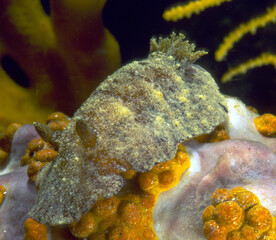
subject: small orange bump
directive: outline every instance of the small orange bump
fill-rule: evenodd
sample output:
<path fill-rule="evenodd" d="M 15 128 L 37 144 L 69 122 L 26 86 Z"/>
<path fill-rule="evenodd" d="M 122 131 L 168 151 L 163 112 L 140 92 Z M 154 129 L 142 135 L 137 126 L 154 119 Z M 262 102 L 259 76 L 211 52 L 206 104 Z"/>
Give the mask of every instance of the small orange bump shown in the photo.
<path fill-rule="evenodd" d="M 151 171 L 157 174 L 161 173 L 162 172 L 169 168 L 170 168 L 171 165 L 170 160 L 169 161 L 161 162 L 157 164 L 157 165 L 153 167 Z"/>
<path fill-rule="evenodd" d="M 175 181 L 175 177 L 172 171 L 168 170 L 166 170 L 159 174 L 159 183 L 162 185 L 166 185 L 166 186 L 171 184 Z"/>
<path fill-rule="evenodd" d="M 116 213 L 117 211 L 118 205 L 119 207 L 120 200 L 117 196 L 113 196 L 113 197 L 106 199 L 104 199 L 98 200 L 92 209 L 92 212 L 96 215 L 100 217 L 105 218 L 112 215 Z"/>
<path fill-rule="evenodd" d="M 200 143 L 207 143 L 209 140 L 211 136 L 212 135 L 206 134 L 201 134 L 203 135 L 196 136 L 195 139 L 197 141 Z"/>
<path fill-rule="evenodd" d="M 237 193 L 235 198 L 236 200 L 239 204 L 244 210 L 248 210 L 251 207 L 255 205 L 260 203 L 260 202 L 256 195 L 249 191 L 244 191 L 239 193 Z"/>
<path fill-rule="evenodd" d="M 101 232 L 95 232 L 97 233 L 93 233 L 90 235 L 89 236 L 87 239 L 88 240 L 106 240 L 105 233 Z"/>
<path fill-rule="evenodd" d="M 136 171 L 132 169 L 128 169 L 128 170 L 122 173 L 122 177 L 126 179 L 127 180 L 131 180 L 137 176 L 137 172 Z"/>
<path fill-rule="evenodd" d="M 57 155 L 57 151 L 54 150 L 49 148 L 45 148 L 47 149 L 43 149 L 36 152 L 34 156 L 34 160 L 42 162 L 49 162 L 53 161 L 56 157 Z"/>
<path fill-rule="evenodd" d="M 182 144 L 179 144 L 178 149 L 178 150 L 174 159 L 175 163 L 179 165 L 188 165 L 186 164 L 190 161 L 188 153 L 185 148 Z"/>
<path fill-rule="evenodd" d="M 227 236 L 227 240 L 242 240 L 241 237 L 241 232 L 239 231 L 231 231 L 233 232 L 229 232 Z"/>
<path fill-rule="evenodd" d="M 47 119 L 46 124 L 47 124 L 53 121 L 59 121 L 66 120 L 67 118 L 65 114 L 61 112 L 55 112 L 51 114 L 50 114 Z"/>
<path fill-rule="evenodd" d="M 5 129 L 4 133 L 0 133 L 0 145 L 2 150 L 8 153 L 9 153 L 11 149 L 11 145 L 13 137 L 18 128 L 22 126 L 20 125 L 22 124 L 12 123 Z"/>
<path fill-rule="evenodd" d="M 254 119 L 254 122 L 256 127 L 260 134 L 267 137 L 276 137 L 276 116 L 272 114 L 266 113 L 268 114 L 264 114 Z"/>
<path fill-rule="evenodd" d="M 119 224 L 118 223 L 118 219 L 117 216 L 112 216 L 105 218 L 100 221 L 99 219 L 99 222 L 97 230 L 99 232 L 104 232 L 108 229 L 109 229 L 115 225 Z"/>
<path fill-rule="evenodd" d="M 196 137 L 195 138 L 198 142 L 203 143 L 210 142 L 210 143 L 223 141 L 224 140 L 230 139 L 230 138 L 227 132 L 222 124 L 221 124 L 217 126 L 212 132 L 208 134 L 204 134 Z"/>
<path fill-rule="evenodd" d="M 146 193 L 142 193 L 144 194 L 141 194 L 141 198 L 140 203 L 141 201 L 142 207 L 144 207 L 145 209 L 149 209 L 154 207 L 157 200 L 157 197 L 154 195 Z"/>
<path fill-rule="evenodd" d="M 256 240 L 258 239 L 255 232 L 253 227 L 246 225 L 242 227 L 241 232 L 241 239 L 244 240 Z"/>
<path fill-rule="evenodd" d="M 205 236 L 208 240 L 226 240 L 227 235 L 227 231 L 224 227 L 220 227 L 216 222 L 215 220 L 211 220 L 206 222 L 205 223 L 203 227 L 203 231 Z"/>
<path fill-rule="evenodd" d="M 36 138 L 38 139 L 34 139 L 30 141 L 27 148 L 28 148 L 30 152 L 33 152 L 41 150 L 44 146 L 46 142 L 41 138 Z"/>
<path fill-rule="evenodd" d="M 242 192 L 247 191 L 245 188 L 238 186 L 239 187 L 235 187 L 231 190 L 233 194 L 235 197 Z"/>
<path fill-rule="evenodd" d="M 276 229 L 274 230 L 270 230 L 259 239 L 261 240 L 275 240 L 276 238 Z"/>
<path fill-rule="evenodd" d="M 210 140 L 211 143 L 219 142 L 225 140 L 230 139 L 230 138 L 227 132 L 224 128 L 222 129 L 223 128 L 215 130 Z"/>
<path fill-rule="evenodd" d="M 65 121 L 54 121 L 49 123 L 48 125 L 52 130 L 57 131 L 62 131 L 68 126 L 69 122 L 68 120 L 63 120 Z"/>
<path fill-rule="evenodd" d="M 144 229 L 143 236 L 141 239 L 149 240 L 153 239 L 157 239 L 157 237 L 155 233 L 152 229 L 146 229 L 145 231 Z"/>
<path fill-rule="evenodd" d="M 43 224 L 41 224 L 30 218 L 28 218 L 25 222 L 24 226 L 25 232 L 23 240 L 47 240 L 47 226 Z"/>
<path fill-rule="evenodd" d="M 249 210 L 246 215 L 246 219 L 248 223 L 248 225 L 252 226 L 254 228 L 255 232 L 262 233 L 270 229 L 272 224 L 272 217 L 270 213 L 267 209 L 260 205 L 256 205 L 249 209 Z"/>
<path fill-rule="evenodd" d="M 138 194 L 130 193 L 126 193 L 124 196 L 124 200 L 128 200 L 127 201 L 136 203 L 140 203 L 140 196 Z"/>
<path fill-rule="evenodd" d="M 4 133 L 6 137 L 9 137 L 7 138 L 11 141 L 15 133 L 18 129 L 19 128 L 23 125 L 22 124 L 14 123 L 13 123 L 9 125 L 6 129 Z"/>
<path fill-rule="evenodd" d="M 135 203 L 132 203 L 124 200 L 124 201 L 121 202 L 119 207 L 118 209 L 118 213 L 124 223 L 132 225 L 135 225 L 141 222 L 142 218 L 142 213 L 139 206 Z"/>
<path fill-rule="evenodd" d="M 108 230 L 106 238 L 108 240 L 129 240 L 130 233 L 129 232 L 128 228 L 123 226 L 115 226 L 117 227 L 112 227 L 112 228 Z"/>
<path fill-rule="evenodd" d="M 231 190 L 222 188 L 217 190 L 212 194 L 211 200 L 211 204 L 215 206 L 219 204 L 220 203 L 231 200 L 234 198 L 234 195 L 233 195 Z"/>
<path fill-rule="evenodd" d="M 202 215 L 203 222 L 206 222 L 210 220 L 213 220 L 214 216 L 214 212 L 216 208 L 212 205 L 208 206 L 203 212 L 203 217 Z"/>
<path fill-rule="evenodd" d="M 2 204 L 6 194 L 6 190 L 4 186 L 0 185 L 0 207 L 1 205 Z"/>
<path fill-rule="evenodd" d="M 0 164 L 6 161 L 8 157 L 8 153 L 1 149 L 0 150 Z"/>
<path fill-rule="evenodd" d="M 158 176 L 152 172 L 150 171 L 151 172 L 147 172 L 139 174 L 138 178 L 138 182 L 141 189 L 145 191 L 147 191 L 154 188 L 158 186 Z"/>
<path fill-rule="evenodd" d="M 239 204 L 233 201 L 229 201 L 218 204 L 216 207 L 215 218 L 215 219 L 219 226 L 223 226 L 224 227 L 229 231 L 235 230 L 239 229 L 242 224 L 244 220 L 244 213 L 243 209 L 239 206 Z"/>
<path fill-rule="evenodd" d="M 47 163 L 44 163 L 36 161 L 32 161 L 28 167 L 27 172 L 27 174 L 31 181 L 35 182 L 36 180 L 37 175 L 39 172 Z"/>
<path fill-rule="evenodd" d="M 95 230 L 96 222 L 93 216 L 90 212 L 85 213 L 78 222 L 74 222 L 69 225 L 69 228 L 72 234 L 77 237 L 81 238 L 85 238 L 88 236 Z"/>
<path fill-rule="evenodd" d="M 31 157 L 27 154 L 26 154 L 21 158 L 20 165 L 23 166 L 30 164 L 33 160 L 33 157 Z"/>

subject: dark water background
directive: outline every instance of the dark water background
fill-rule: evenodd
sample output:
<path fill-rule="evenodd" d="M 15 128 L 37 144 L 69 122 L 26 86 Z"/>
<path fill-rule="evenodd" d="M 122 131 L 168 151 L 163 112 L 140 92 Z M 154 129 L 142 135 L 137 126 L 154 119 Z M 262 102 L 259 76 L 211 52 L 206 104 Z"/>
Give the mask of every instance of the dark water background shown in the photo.
<path fill-rule="evenodd" d="M 248 105 L 256 107 L 260 113 L 270 112 L 276 114 L 276 69 L 271 65 L 253 69 L 242 75 L 235 76 L 234 79 L 239 80 L 223 84 L 220 83 L 221 76 L 230 68 L 234 67 L 250 59 L 258 56 L 263 52 L 270 52 L 276 54 L 276 23 L 270 23 L 266 27 L 258 29 L 255 35 L 246 34 L 231 50 L 224 61 L 220 62 L 216 62 L 214 58 L 214 53 L 226 35 L 240 24 L 265 13 L 267 8 L 276 4 L 276 0 L 234 0 L 221 4 L 221 6 L 209 8 L 197 15 L 193 15 L 190 19 L 183 19 L 176 22 L 166 22 L 162 17 L 164 10 L 169 7 L 178 3 L 180 1 L 166 0 L 107 0 L 103 13 L 104 25 L 114 34 L 120 45 L 123 65 L 135 59 L 141 59 L 147 56 L 149 49 L 149 39 L 153 36 L 167 36 L 173 31 L 184 33 L 190 41 L 196 43 L 199 49 L 207 50 L 209 54 L 201 58 L 197 63 L 199 64 L 211 73 L 218 83 L 223 93 L 232 96 L 237 96 Z M 20 85 L 24 87 L 28 87 L 28 80 L 19 67 L 8 71 L 14 75 L 13 79 L 20 79 Z M 49 15 L 51 15 L 50 5 L 48 0 L 40 0 L 45 12 Z M 6 63 L 6 68 L 12 67 L 16 65 L 10 58 L 2 60 L 2 65 Z"/>
<path fill-rule="evenodd" d="M 209 71 L 218 82 L 223 93 L 241 98 L 246 104 L 256 107 L 260 113 L 269 112 L 276 114 L 276 69 L 271 65 L 253 69 L 249 71 L 245 74 L 236 76 L 235 79 L 240 79 L 226 84 L 220 84 L 220 78 L 227 70 L 261 54 L 263 52 L 270 52 L 276 54 L 276 23 L 270 23 L 266 27 L 258 29 L 255 35 L 246 34 L 240 41 L 236 43 L 223 62 L 216 62 L 214 58 L 214 52 L 222 41 L 224 36 L 237 27 L 241 23 L 246 22 L 250 19 L 265 13 L 267 8 L 276 4 L 276 0 L 234 0 L 230 2 L 226 2 L 217 7 L 210 8 L 202 12 L 198 15 L 194 15 L 189 19 L 183 19 L 177 22 L 167 22 L 162 18 L 162 14 L 165 9 L 171 5 L 179 3 L 179 1 L 167 0 L 108 0 L 104 10 L 104 21 L 106 26 L 115 36 L 120 43 L 123 63 L 129 62 L 133 59 L 139 59 L 147 56 L 149 48 L 149 40 L 152 36 L 169 35 L 173 30 L 177 32 L 183 32 L 193 42 L 200 48 L 207 50 L 209 54 L 198 61 L 199 64 Z"/>

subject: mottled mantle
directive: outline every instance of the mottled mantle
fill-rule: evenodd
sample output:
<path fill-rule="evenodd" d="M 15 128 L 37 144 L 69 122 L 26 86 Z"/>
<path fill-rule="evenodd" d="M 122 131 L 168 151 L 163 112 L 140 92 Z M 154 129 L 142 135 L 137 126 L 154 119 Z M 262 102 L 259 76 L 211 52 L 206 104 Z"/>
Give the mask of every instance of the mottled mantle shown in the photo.
<path fill-rule="evenodd" d="M 201 134 L 210 132 L 219 124 L 225 120 L 227 112 L 224 96 L 219 93 L 217 85 L 209 73 L 193 63 L 199 57 L 205 52 L 193 52 L 194 46 L 183 40 L 185 36 L 172 34 L 170 39 L 159 39 L 158 43 L 152 39 L 152 52 L 147 59 L 133 62 L 123 67 L 107 78 L 91 95 L 75 114 L 67 128 L 62 132 L 52 132 L 48 127 L 36 123 L 37 130 L 46 141 L 50 141 L 58 150 L 58 155 L 55 161 L 44 168 L 39 175 L 37 182 L 39 189 L 38 196 L 29 216 L 41 223 L 55 225 L 69 223 L 79 219 L 84 212 L 88 211 L 92 204 L 96 202 L 99 197 L 110 197 L 118 192 L 123 186 L 123 179 L 119 174 L 131 168 L 139 172 L 149 171 L 156 163 L 168 160 L 174 157 L 179 143 Z M 102 173 L 101 168 L 108 170 Z"/>

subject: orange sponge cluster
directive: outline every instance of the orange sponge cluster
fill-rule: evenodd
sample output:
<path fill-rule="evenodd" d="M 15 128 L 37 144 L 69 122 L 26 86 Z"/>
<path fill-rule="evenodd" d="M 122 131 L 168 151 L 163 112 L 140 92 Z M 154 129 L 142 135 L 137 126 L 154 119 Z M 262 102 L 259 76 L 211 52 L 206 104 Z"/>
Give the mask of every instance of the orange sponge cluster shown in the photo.
<path fill-rule="evenodd" d="M 180 144 L 175 157 L 168 161 L 160 163 L 148 172 L 142 173 L 138 173 L 133 170 L 128 170 L 122 174 L 126 181 L 126 187 L 116 196 L 106 199 L 99 200 L 87 213 L 83 215 L 79 222 L 74 222 L 68 226 L 74 236 L 81 238 L 85 238 L 89 240 L 116 239 L 124 240 L 153 239 L 158 239 L 154 231 L 153 224 L 153 210 L 159 194 L 177 185 L 182 174 L 190 165 L 188 154 L 183 146 Z"/>
<path fill-rule="evenodd" d="M 203 213 L 203 217 L 204 225 L 203 229 L 205 237 L 209 240 L 243 240 L 250 239 L 254 240 L 265 239 L 276 239 L 276 226 L 275 219 L 268 210 L 261 205 L 259 199 L 251 192 L 241 187 L 236 187 L 231 190 L 222 188 L 214 192 L 211 198 L 211 205 L 206 208 Z"/>
<path fill-rule="evenodd" d="M 127 183 L 118 195 L 107 199 L 101 199 L 96 202 L 88 212 L 84 214 L 80 220 L 69 225 L 69 229 L 73 235 L 79 238 L 86 238 L 87 240 L 116 239 L 124 240 L 125 239 L 131 240 L 146 239 L 158 239 L 154 231 L 153 224 L 153 210 L 158 198 L 158 195 L 162 192 L 168 190 L 178 184 L 182 173 L 188 169 L 190 165 L 189 157 L 183 145 L 180 144 L 177 152 L 174 158 L 168 161 L 160 163 L 148 172 L 142 173 L 138 173 L 131 169 L 121 174 Z M 57 153 L 51 144 L 40 138 L 29 142 L 26 153 L 21 160 L 21 165 L 25 165 L 29 164 L 28 171 L 28 175 L 31 180 L 35 181 L 40 169 L 48 163 L 54 160 L 57 155 Z M 65 129 L 70 121 L 68 117 L 62 113 L 53 113 L 48 118 L 46 122 L 49 127 L 56 131 L 61 131 Z M 31 239 L 39 231 L 44 231 L 44 227 L 33 220 L 27 219 L 25 225 L 25 234 L 24 239 Z"/>
<path fill-rule="evenodd" d="M 256 127 L 260 134 L 267 137 L 276 137 L 276 116 L 272 114 L 266 113 L 268 114 L 264 114 L 259 117 L 255 118 L 254 121 Z"/>
<path fill-rule="evenodd" d="M 12 140 L 15 133 L 20 126 L 21 128 L 21 124 L 16 123 L 12 123 L 7 127 L 3 133 L 0 133 L 0 166 L 6 161 L 10 152 Z"/>
<path fill-rule="evenodd" d="M 28 177 L 29 175 L 30 180 L 35 181 L 38 173 L 41 169 L 43 167 L 48 163 L 54 160 L 57 155 L 57 152 L 51 144 L 46 142 L 41 138 L 37 138 L 39 139 L 33 139 L 33 140 L 29 142 L 25 155 L 21 158 L 21 164 L 22 166 L 30 164 L 29 165 L 27 171 Z M 58 112 L 57 112 L 50 115 L 49 116 L 46 122 L 49 127 L 55 131 L 61 131 L 65 129 L 70 121 L 70 120 L 65 114 Z"/>

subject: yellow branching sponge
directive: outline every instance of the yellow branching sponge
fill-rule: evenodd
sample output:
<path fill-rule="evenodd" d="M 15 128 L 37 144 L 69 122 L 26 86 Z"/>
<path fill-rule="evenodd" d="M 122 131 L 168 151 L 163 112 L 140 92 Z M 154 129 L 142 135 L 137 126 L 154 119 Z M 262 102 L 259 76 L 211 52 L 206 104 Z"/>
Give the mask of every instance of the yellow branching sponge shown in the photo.
<path fill-rule="evenodd" d="M 268 9 L 266 13 L 258 17 L 252 19 L 247 22 L 240 25 L 234 30 L 227 35 L 224 39 L 223 42 L 216 51 L 215 54 L 215 59 L 218 61 L 222 61 L 225 57 L 234 44 L 240 40 L 244 35 L 248 33 L 255 34 L 255 33 L 258 28 L 266 26 L 269 23 L 274 22 L 275 24 L 276 14 L 276 5 L 275 5 L 270 9 Z"/>
<path fill-rule="evenodd" d="M 187 4 L 175 6 L 167 10 L 163 13 L 163 18 L 167 21 L 177 21 L 184 18 L 189 18 L 194 14 L 198 14 L 208 8 L 221 5 L 223 3 L 233 1 L 231 0 L 197 0 L 199 1 L 194 1 Z"/>
<path fill-rule="evenodd" d="M 115 39 L 104 27 L 102 19 L 102 10 L 106 1 L 93 0 L 73 1 L 69 0 L 55 1 L 50 1 L 50 16 L 45 13 L 39 0 L 2 0 L 0 4 L 0 55 L 2 66 L 6 59 L 12 59 L 26 75 L 29 82 L 26 87 L 20 86 L 13 81 L 5 67 L 0 67 L 0 84 L 1 92 L 0 109 L 0 129 L 5 129 L 10 122 L 17 122 L 19 118 L 22 123 L 30 123 L 34 121 L 42 122 L 50 113 L 57 109 L 72 114 L 78 105 L 89 96 L 91 89 L 95 88 L 105 77 L 119 67 L 120 61 L 119 46 Z"/>
<path fill-rule="evenodd" d="M 223 75 L 221 79 L 222 83 L 225 83 L 230 81 L 233 80 L 233 77 L 239 74 L 243 74 L 247 72 L 249 70 L 254 68 L 259 67 L 266 65 L 273 65 L 276 70 L 276 54 L 266 53 L 262 53 L 261 55 L 255 58 L 249 60 L 243 63 L 242 63 L 236 67 L 230 69 L 225 73 Z"/>

